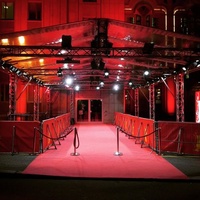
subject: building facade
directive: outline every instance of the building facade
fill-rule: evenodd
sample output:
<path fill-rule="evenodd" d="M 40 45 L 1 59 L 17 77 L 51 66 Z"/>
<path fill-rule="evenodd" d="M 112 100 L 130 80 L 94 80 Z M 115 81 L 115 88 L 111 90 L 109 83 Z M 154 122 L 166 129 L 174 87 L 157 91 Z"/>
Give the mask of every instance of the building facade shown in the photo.
<path fill-rule="evenodd" d="M 188 0 L 184 1 L 178 0 L 153 0 L 149 1 L 131 0 L 41 0 L 0 0 L 0 34 L 5 35 L 9 33 L 37 29 L 44 27 L 49 27 L 57 25 L 82 21 L 97 18 L 107 18 L 122 21 L 128 23 L 134 24 L 189 35 L 200 37 L 200 16 L 199 12 L 200 4 L 199 0 Z M 76 107 L 74 116 L 77 121 L 81 121 L 79 114 L 79 104 L 84 103 L 87 108 L 87 121 L 92 121 L 92 115 L 90 115 L 90 111 L 94 105 L 104 103 L 100 106 L 101 112 L 97 114 L 96 118 L 106 123 L 113 122 L 114 111 L 124 112 L 132 114 L 136 114 L 134 104 L 131 97 L 135 95 L 135 91 L 129 91 L 124 91 L 118 94 L 108 91 L 85 91 L 77 93 L 73 100 Z M 39 104 L 40 119 L 43 119 L 61 114 L 66 112 L 70 112 L 72 100 L 71 97 L 71 91 L 52 91 L 49 95 L 47 88 L 40 87 L 38 95 L 40 93 Z M 174 101 L 169 102 L 169 92 L 164 84 L 156 85 L 156 112 L 157 119 L 163 119 L 175 120 L 176 117 Z M 34 93 L 35 87 L 30 85 L 26 88 L 26 92 L 22 94 L 26 84 L 18 79 L 16 91 L 17 95 L 16 108 L 15 113 L 34 113 Z M 9 112 L 10 99 L 9 88 L 9 75 L 1 71 L 0 76 L 1 91 L 0 108 L 1 119 L 7 119 Z M 149 113 L 148 109 L 149 103 L 142 97 L 149 92 L 147 88 L 143 88 L 139 93 L 140 103 L 140 111 L 139 116 L 149 118 Z M 193 88 L 190 87 L 192 80 L 187 83 L 186 87 L 190 88 L 186 94 L 186 103 L 191 103 L 190 96 L 194 95 Z M 188 116 L 194 116 L 194 111 L 185 109 Z M 194 121 L 194 117 L 189 117 L 185 119 L 189 121 Z M 169 80 L 167 84 L 171 84 L 174 89 L 173 80 Z M 195 110 L 193 105 L 192 110 Z"/>

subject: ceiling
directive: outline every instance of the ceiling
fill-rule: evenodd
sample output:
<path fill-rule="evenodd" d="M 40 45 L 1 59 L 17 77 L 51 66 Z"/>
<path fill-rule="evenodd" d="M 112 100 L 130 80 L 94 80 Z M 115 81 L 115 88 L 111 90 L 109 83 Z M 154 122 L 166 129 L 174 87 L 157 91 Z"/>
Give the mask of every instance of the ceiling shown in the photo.
<path fill-rule="evenodd" d="M 75 85 L 79 84 L 81 89 L 96 89 L 97 86 L 101 86 L 100 89 L 111 89 L 114 83 L 118 83 L 120 87 L 130 88 L 129 82 L 132 81 L 132 87 L 144 86 L 153 82 L 159 81 L 161 77 L 169 76 L 179 71 L 182 66 L 189 67 L 190 73 L 196 66 L 192 63 L 199 58 L 200 54 L 197 48 L 200 42 L 200 38 L 187 35 L 183 35 L 143 26 L 107 19 L 96 19 L 79 22 L 59 25 L 3 35 L 0 35 L 0 40 L 7 38 L 7 45 L 0 45 L 1 62 L 4 66 L 5 70 L 10 71 L 10 67 L 13 66 L 22 72 L 19 76 L 26 81 L 28 76 L 29 82 L 37 81 L 41 84 L 56 89 L 72 89 Z M 71 47 L 67 40 L 67 46 L 61 41 L 62 35 L 71 36 Z M 71 86 L 66 86 L 65 80 L 69 75 L 73 77 L 75 83 Z M 20 45 L 18 37 L 23 36 L 24 44 Z M 143 71 L 150 70 L 150 75 L 145 77 Z M 57 74 L 59 67 L 62 71 L 62 76 L 58 76 Z M 109 77 L 104 76 L 105 69 L 109 71 Z M 96 65 L 91 65 L 92 60 L 95 60 Z M 98 84 L 102 81 L 104 82 L 104 86 Z M 99 62 L 105 64 L 99 66 Z M 75 61 L 79 63 L 70 63 Z"/>

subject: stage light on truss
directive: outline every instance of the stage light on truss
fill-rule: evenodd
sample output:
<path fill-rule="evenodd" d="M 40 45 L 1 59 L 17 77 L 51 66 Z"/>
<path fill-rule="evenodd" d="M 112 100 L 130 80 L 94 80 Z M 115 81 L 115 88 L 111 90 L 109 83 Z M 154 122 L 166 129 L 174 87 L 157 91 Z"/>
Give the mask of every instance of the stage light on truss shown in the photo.
<path fill-rule="evenodd" d="M 146 76 L 149 76 L 150 74 L 151 73 L 147 70 L 143 72 L 145 73 L 142 75 Z"/>
<path fill-rule="evenodd" d="M 57 76 L 60 77 L 64 76 L 63 75 L 63 72 L 61 68 L 59 68 L 57 72 Z"/>
<path fill-rule="evenodd" d="M 143 54 L 152 54 L 154 46 L 154 43 L 152 42 L 148 42 L 150 43 L 145 43 L 143 49 L 142 48 Z"/>
<path fill-rule="evenodd" d="M 132 81 L 129 81 L 128 85 L 131 87 L 132 87 L 133 83 Z"/>
<path fill-rule="evenodd" d="M 10 65 L 9 69 L 11 73 L 12 72 L 15 73 L 18 69 L 15 67 L 11 65 Z"/>
<path fill-rule="evenodd" d="M 103 87 L 104 86 L 104 82 L 102 81 L 99 83 L 100 87 Z"/>
<path fill-rule="evenodd" d="M 107 70 L 104 71 L 104 76 L 108 78 L 109 76 L 109 71 Z"/>
<path fill-rule="evenodd" d="M 66 85 L 68 86 L 72 85 L 73 81 L 73 77 L 72 76 L 68 76 L 65 81 Z"/>
<path fill-rule="evenodd" d="M 119 84 L 115 84 L 113 87 L 114 90 L 117 91 L 120 89 Z"/>
<path fill-rule="evenodd" d="M 100 90 L 100 86 L 98 86 L 97 85 L 96 90 Z"/>
<path fill-rule="evenodd" d="M 78 85 L 76 85 L 75 88 L 76 91 L 79 91 L 80 90 L 80 86 Z"/>

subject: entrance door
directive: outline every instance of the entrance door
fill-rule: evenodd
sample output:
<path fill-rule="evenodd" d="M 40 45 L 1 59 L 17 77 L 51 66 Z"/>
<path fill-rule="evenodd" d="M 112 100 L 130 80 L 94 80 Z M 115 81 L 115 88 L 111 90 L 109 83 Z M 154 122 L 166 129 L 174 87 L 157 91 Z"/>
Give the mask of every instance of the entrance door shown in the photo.
<path fill-rule="evenodd" d="M 102 101 L 100 100 L 90 100 L 90 110 L 91 110 L 90 114 L 90 118 L 91 122 L 101 122 L 102 120 Z"/>
<path fill-rule="evenodd" d="M 102 120 L 102 100 L 96 99 L 79 99 L 81 100 L 77 100 L 77 122 L 101 122 Z"/>

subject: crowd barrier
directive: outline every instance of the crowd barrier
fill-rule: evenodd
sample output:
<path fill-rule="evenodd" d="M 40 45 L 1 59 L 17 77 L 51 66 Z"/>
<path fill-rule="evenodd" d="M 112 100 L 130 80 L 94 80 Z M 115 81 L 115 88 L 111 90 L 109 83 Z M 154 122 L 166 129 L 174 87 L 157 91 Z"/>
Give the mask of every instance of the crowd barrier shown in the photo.
<path fill-rule="evenodd" d="M 45 120 L 42 121 L 42 132 L 43 136 L 42 147 L 42 151 L 44 151 L 48 149 L 53 145 L 56 150 L 56 141 L 59 145 L 61 139 L 65 139 L 63 138 L 72 130 L 70 124 L 70 114 L 68 113 L 61 115 L 54 118 L 52 118 Z"/>
<path fill-rule="evenodd" d="M 21 152 L 25 152 L 34 153 L 39 152 L 40 146 L 40 135 L 36 134 L 35 128 L 39 129 L 40 127 L 40 122 L 36 121 L 0 121 L 0 152 L 11 152 L 12 154 Z"/>
<path fill-rule="evenodd" d="M 23 152 L 37 154 L 35 153 L 40 153 L 53 146 L 56 148 L 56 141 L 60 144 L 60 140 L 65 138 L 68 133 L 72 132 L 72 127 L 70 125 L 70 115 L 71 114 L 67 113 L 62 115 L 42 121 L 42 123 L 38 121 L 0 121 L 0 152 L 11 152 L 12 154 L 17 153 Z"/>
<path fill-rule="evenodd" d="M 160 153 L 168 153 L 166 152 L 175 153 L 180 155 L 184 154 L 195 155 L 200 155 L 200 125 L 199 123 L 181 122 L 162 121 L 158 121 L 157 123 L 156 121 L 156 126 L 159 127 L 160 132 L 159 145 Z"/>
<path fill-rule="evenodd" d="M 155 135 L 154 120 L 148 119 L 121 113 L 117 112 L 115 114 L 115 125 L 119 127 L 121 131 L 122 131 L 128 135 L 130 137 L 136 138 L 135 139 L 135 143 L 139 143 L 143 147 L 144 145 L 154 149 L 156 148 L 155 143 Z"/>
<path fill-rule="evenodd" d="M 121 131 L 125 133 L 129 136 L 135 138 L 135 143 L 140 143 L 142 148 L 145 144 L 159 154 L 166 153 L 175 153 L 178 155 L 184 155 L 182 154 L 191 155 L 200 155 L 200 123 L 183 122 L 161 121 L 157 121 L 157 122 L 153 120 L 116 112 L 115 115 L 115 125 L 120 128 Z"/>

